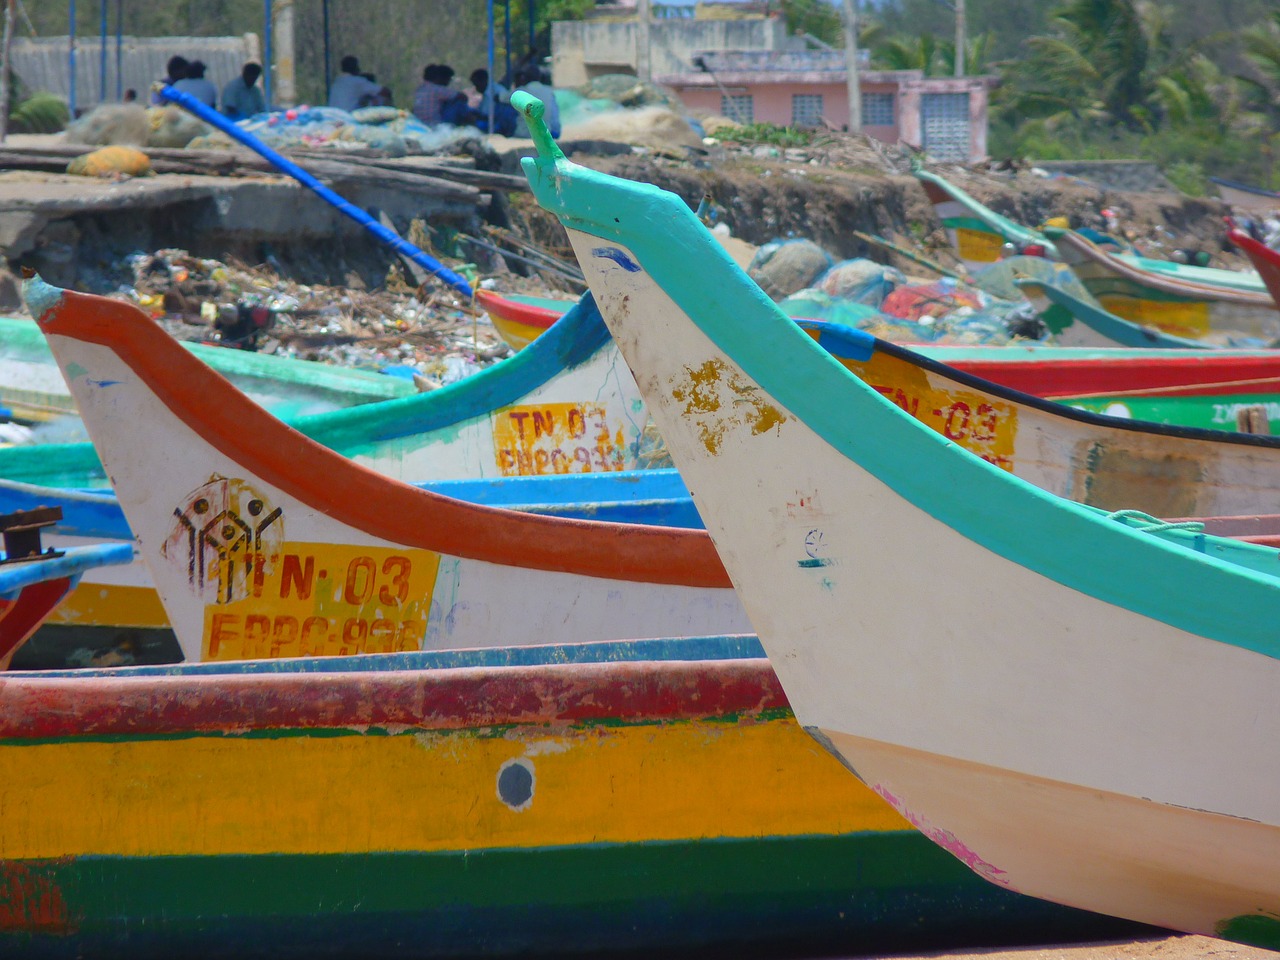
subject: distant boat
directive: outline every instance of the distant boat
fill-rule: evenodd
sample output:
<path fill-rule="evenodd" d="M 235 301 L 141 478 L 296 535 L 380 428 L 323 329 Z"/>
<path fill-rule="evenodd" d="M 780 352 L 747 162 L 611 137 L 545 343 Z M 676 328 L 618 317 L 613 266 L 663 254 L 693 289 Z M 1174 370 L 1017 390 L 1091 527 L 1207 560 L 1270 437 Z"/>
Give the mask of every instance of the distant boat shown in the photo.
<path fill-rule="evenodd" d="M 1062 257 L 1089 291 L 1107 311 L 1132 322 L 1154 326 L 1176 336 L 1195 339 L 1237 337 L 1249 337 L 1268 343 L 1280 338 L 1280 310 L 1260 282 L 1258 290 L 1243 290 L 1189 281 L 1179 275 L 1150 270 L 1108 253 L 1075 231 L 1046 228 L 1046 232 L 1055 242 Z"/>
<path fill-rule="evenodd" d="M 958 256 L 972 272 L 1005 258 L 1007 245 L 1019 254 L 1029 253 L 1072 264 L 1069 252 L 1061 249 L 1056 228 L 1047 227 L 1037 230 L 1019 224 L 985 206 L 963 190 L 935 174 L 918 167 L 912 172 L 920 181 Z M 1186 264 L 1138 255 L 1122 240 L 1094 231 L 1087 231 L 1089 241 L 1134 268 L 1191 282 L 1250 292 L 1261 292 L 1264 286 L 1254 273 Z"/>
<path fill-rule="evenodd" d="M 1151 348 L 1194 350 L 1212 349 L 1215 345 L 1203 340 L 1174 336 L 1155 327 L 1138 324 L 1115 315 L 1104 309 L 1093 299 L 1085 300 L 1073 295 L 1051 282 L 1029 279 L 1015 281 L 1022 291 L 1041 313 L 1053 306 L 1060 307 L 1071 315 L 1073 321 L 1054 334 L 1054 341 L 1065 346 Z"/>
<path fill-rule="evenodd" d="M 415 394 L 417 390 L 410 380 L 371 371 L 183 341 L 184 346 L 261 403 L 286 418 Z M 38 327 L 29 319 L 0 317 L 0 403 L 18 420 L 41 422 L 75 413 L 75 407 Z"/>
<path fill-rule="evenodd" d="M 1218 189 L 1219 196 L 1233 207 L 1259 214 L 1268 214 L 1280 210 L 1280 193 L 1270 190 L 1227 179 L 1212 176 L 1208 178 Z"/>
<path fill-rule="evenodd" d="M 1280 305 L 1280 253 L 1241 230 L 1233 222 L 1228 221 L 1228 239 L 1247 255 L 1262 278 L 1274 302 Z"/>
<path fill-rule="evenodd" d="M 1280 947 L 1280 655 L 1273 624 L 1280 618 L 1280 574 L 1274 551 L 1175 528 L 1128 511 L 1112 515 L 1053 497 L 939 436 L 816 349 L 713 244 L 679 197 L 567 162 L 538 119 L 538 101 L 518 94 L 515 103 L 529 118 L 539 156 L 522 162 L 538 201 L 562 219 L 602 311 L 646 396 L 802 725 L 928 836 L 993 884 L 1101 912 L 1274 948 Z"/>

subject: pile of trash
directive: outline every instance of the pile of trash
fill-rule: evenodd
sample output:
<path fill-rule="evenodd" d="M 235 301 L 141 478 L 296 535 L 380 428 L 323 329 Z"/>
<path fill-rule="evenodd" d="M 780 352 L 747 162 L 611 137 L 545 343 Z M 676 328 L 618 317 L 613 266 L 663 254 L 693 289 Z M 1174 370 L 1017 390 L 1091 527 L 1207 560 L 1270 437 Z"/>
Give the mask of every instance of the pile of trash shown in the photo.
<path fill-rule="evenodd" d="M 446 124 L 428 126 L 406 111 L 388 106 L 365 107 L 352 112 L 329 107 L 301 106 L 262 114 L 237 122 L 239 127 L 253 134 L 273 148 L 285 150 L 293 148 L 378 149 L 393 157 L 446 151 L 465 140 L 478 140 L 482 136 L 477 129 Z M 218 149 L 232 147 L 231 138 L 220 132 L 214 132 L 186 144 L 194 149 Z"/>
<path fill-rule="evenodd" d="M 482 311 L 450 289 L 436 286 L 415 288 L 404 282 L 398 268 L 392 268 L 383 287 L 370 291 L 351 283 L 346 286 L 306 285 L 288 281 L 272 268 L 195 257 L 180 249 L 164 249 L 149 253 L 136 252 L 127 258 L 133 282 L 119 286 L 116 295 L 134 302 L 177 338 L 413 377 L 425 390 L 456 380 L 511 353 Z"/>
<path fill-rule="evenodd" d="M 912 280 L 894 268 L 861 258 L 839 262 L 811 240 L 775 240 L 760 248 L 747 271 L 788 315 L 838 323 L 867 331 L 885 339 L 903 342 L 916 342 L 1002 344 L 1027 335 L 1031 307 L 1008 281 L 1017 299 L 997 297 L 982 286 L 947 277 L 934 281 Z"/>

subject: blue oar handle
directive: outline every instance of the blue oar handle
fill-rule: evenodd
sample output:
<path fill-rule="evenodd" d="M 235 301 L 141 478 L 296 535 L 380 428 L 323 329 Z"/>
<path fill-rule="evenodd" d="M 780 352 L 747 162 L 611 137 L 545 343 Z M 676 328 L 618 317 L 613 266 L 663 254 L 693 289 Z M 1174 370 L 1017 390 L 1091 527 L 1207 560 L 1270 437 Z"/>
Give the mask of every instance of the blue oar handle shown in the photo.
<path fill-rule="evenodd" d="M 367 213 L 342 197 L 295 163 L 273 149 L 255 136 L 193 97 L 169 85 L 157 84 L 154 89 L 163 99 L 174 103 L 256 152 L 282 171 L 298 181 L 402 255 L 412 260 L 468 298 L 473 297 L 473 290 L 464 278 L 381 224 Z"/>

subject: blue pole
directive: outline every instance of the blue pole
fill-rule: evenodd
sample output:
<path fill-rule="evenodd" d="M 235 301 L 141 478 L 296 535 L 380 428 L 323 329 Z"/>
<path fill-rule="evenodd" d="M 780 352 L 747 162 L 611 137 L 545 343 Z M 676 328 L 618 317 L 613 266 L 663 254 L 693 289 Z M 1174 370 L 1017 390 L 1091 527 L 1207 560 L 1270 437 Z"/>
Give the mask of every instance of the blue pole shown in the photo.
<path fill-rule="evenodd" d="M 322 8 L 323 30 L 323 59 L 325 98 L 325 104 L 329 102 L 331 78 L 330 16 L 329 0 L 323 0 Z"/>
<path fill-rule="evenodd" d="M 116 100 L 123 100 L 122 40 L 123 26 L 123 0 L 116 0 L 116 49 L 115 54 L 117 79 L 116 90 Z"/>
<path fill-rule="evenodd" d="M 488 26 L 487 37 L 487 68 L 491 82 L 495 76 L 495 23 L 494 0 L 486 0 Z M 487 131 L 491 136 L 494 132 L 495 114 L 495 98 L 490 97 L 489 104 Z"/>
<path fill-rule="evenodd" d="M 100 0 L 100 102 L 107 102 L 107 43 L 109 28 L 109 0 Z"/>
<path fill-rule="evenodd" d="M 411 259 L 467 297 L 473 296 L 473 291 L 465 279 L 383 226 L 364 211 L 343 198 L 292 161 L 280 154 L 251 133 L 191 96 L 165 84 L 159 91 L 161 98 L 174 103 L 258 153 L 283 172 L 297 180 L 401 254 Z"/>
<path fill-rule="evenodd" d="M 504 41 L 505 63 L 506 76 L 510 82 L 511 78 L 511 0 L 504 0 Z M 491 82 L 495 79 L 491 77 Z"/>
<path fill-rule="evenodd" d="M 535 6 L 536 0 L 528 0 L 528 50 L 532 52 L 535 48 L 536 35 L 535 18 Z"/>
<path fill-rule="evenodd" d="M 76 15 L 76 5 L 75 0 L 70 0 L 69 10 L 69 110 L 72 120 L 76 117 Z"/>
<path fill-rule="evenodd" d="M 272 54 L 272 0 L 264 0 L 264 26 L 263 75 L 264 93 L 267 111 L 272 109 L 272 71 L 273 67 Z"/>

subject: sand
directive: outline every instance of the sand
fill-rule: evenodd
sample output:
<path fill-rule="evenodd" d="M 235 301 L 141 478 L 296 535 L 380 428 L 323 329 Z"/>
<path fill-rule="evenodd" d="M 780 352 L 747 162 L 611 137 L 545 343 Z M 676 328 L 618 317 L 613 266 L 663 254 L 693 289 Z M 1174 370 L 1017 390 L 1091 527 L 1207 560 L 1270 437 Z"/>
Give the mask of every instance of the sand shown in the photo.
<path fill-rule="evenodd" d="M 1247 946 L 1203 936 L 1183 935 L 1171 935 L 1147 939 L 1064 945 L 1043 945 L 985 950 L 942 951 L 934 953 L 886 956 L 886 960 L 1012 960 L 1199 960 L 1204 957 L 1219 960 L 1275 960 L 1280 954 L 1265 949 Z"/>

